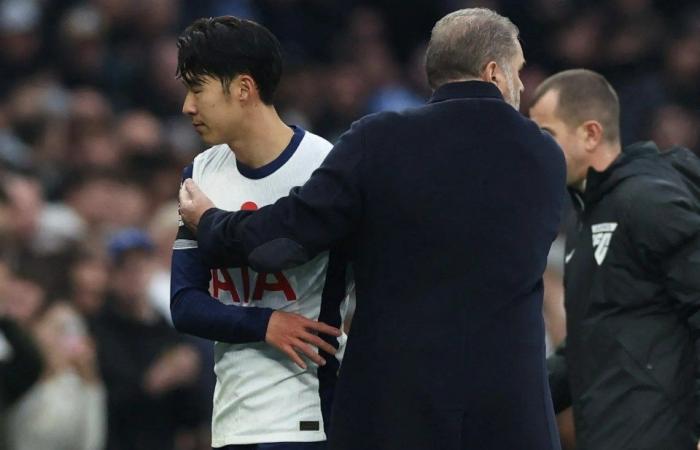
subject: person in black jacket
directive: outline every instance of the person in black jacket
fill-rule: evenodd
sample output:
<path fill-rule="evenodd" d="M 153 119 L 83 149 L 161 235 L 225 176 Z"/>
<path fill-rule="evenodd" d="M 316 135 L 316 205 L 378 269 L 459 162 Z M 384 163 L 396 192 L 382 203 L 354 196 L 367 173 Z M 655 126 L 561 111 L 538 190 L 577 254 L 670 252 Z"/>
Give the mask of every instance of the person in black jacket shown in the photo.
<path fill-rule="evenodd" d="M 206 420 L 196 398 L 199 393 L 195 386 L 200 362 L 195 348 L 181 337 L 152 306 L 147 296 L 148 281 L 153 267 L 153 242 L 143 230 L 130 228 L 116 232 L 109 241 L 108 250 L 112 261 L 109 293 L 102 310 L 93 320 L 92 326 L 97 346 L 97 359 L 107 392 L 108 423 L 107 450 L 172 450 L 177 447 L 176 436 L 189 433 Z"/>
<path fill-rule="evenodd" d="M 697 448 L 699 416 L 697 393 L 700 382 L 697 370 L 700 323 L 700 208 L 694 190 L 698 188 L 684 174 L 700 176 L 699 160 L 687 150 L 678 149 L 663 155 L 652 142 L 636 144 L 621 150 L 619 135 L 619 107 L 616 92 L 602 76 L 592 71 L 579 69 L 562 72 L 547 79 L 537 88 L 530 113 L 532 118 L 555 138 L 565 152 L 567 163 L 567 180 L 579 220 L 568 230 L 565 266 L 565 300 L 568 333 L 565 343 L 548 361 L 550 383 L 556 411 L 560 411 L 573 404 L 578 450 L 688 450 Z M 675 168 L 674 161 L 679 162 L 680 171 Z"/>
<path fill-rule="evenodd" d="M 329 448 L 333 450 L 500 450 L 507 449 L 556 450 L 560 448 L 546 376 L 542 298 L 542 277 L 549 248 L 557 232 L 565 191 L 564 155 L 552 139 L 517 111 L 522 84 L 517 76 L 524 62 L 516 27 L 507 19 L 487 9 L 459 10 L 441 19 L 434 28 L 427 53 L 426 70 L 435 92 L 427 105 L 399 113 L 381 113 L 360 119 L 340 140 L 308 182 L 274 204 L 252 212 L 228 212 L 216 209 L 190 179 L 184 183 L 180 193 L 182 219 L 195 229 L 202 256 L 211 265 L 246 262 L 258 270 L 273 272 L 306 262 L 335 245 L 343 244 L 353 252 L 357 307 L 336 390 L 330 426 Z M 297 331 L 289 329 L 290 341 L 299 343 Z"/>
<path fill-rule="evenodd" d="M 29 390 L 39 380 L 44 364 L 43 360 L 35 342 L 30 335 L 11 318 L 4 316 L 1 310 L 2 299 L 0 299 L 0 450 L 6 449 L 8 444 L 5 440 L 8 433 L 5 423 L 6 411 Z"/>

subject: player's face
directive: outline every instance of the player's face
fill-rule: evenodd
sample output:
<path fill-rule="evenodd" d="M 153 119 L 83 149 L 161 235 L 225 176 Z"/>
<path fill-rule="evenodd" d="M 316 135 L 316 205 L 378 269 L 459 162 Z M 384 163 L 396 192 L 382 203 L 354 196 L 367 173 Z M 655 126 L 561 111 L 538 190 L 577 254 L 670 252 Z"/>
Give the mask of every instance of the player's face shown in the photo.
<path fill-rule="evenodd" d="M 191 118 L 193 125 L 198 133 L 207 144 L 212 145 L 227 143 L 233 140 L 233 134 L 236 129 L 241 117 L 241 108 L 235 95 L 236 85 L 235 80 L 230 84 L 228 93 L 225 89 L 219 79 L 208 76 L 204 76 L 201 85 L 189 86 L 183 105 L 182 112 Z"/>
<path fill-rule="evenodd" d="M 588 153 L 585 149 L 585 145 L 584 136 L 579 128 L 573 129 L 558 117 L 557 112 L 558 99 L 559 95 L 556 91 L 551 90 L 544 94 L 537 103 L 530 108 L 530 117 L 534 121 L 545 131 L 551 135 L 563 150 L 565 156 L 567 168 L 567 185 L 572 186 L 579 186 L 586 177 L 588 166 Z"/>

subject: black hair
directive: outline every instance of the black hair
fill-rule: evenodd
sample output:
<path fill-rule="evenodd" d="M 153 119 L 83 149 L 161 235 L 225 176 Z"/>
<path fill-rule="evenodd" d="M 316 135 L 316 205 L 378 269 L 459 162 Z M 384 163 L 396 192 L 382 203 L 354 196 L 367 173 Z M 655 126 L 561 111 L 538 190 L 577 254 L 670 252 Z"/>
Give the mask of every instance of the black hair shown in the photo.
<path fill-rule="evenodd" d="M 198 19 L 185 29 L 178 39 L 178 64 L 176 76 L 184 81 L 188 87 L 201 86 L 203 77 L 208 76 L 219 79 L 227 92 L 231 82 L 237 75 L 246 74 L 252 77 L 257 85 L 261 100 L 266 104 L 271 104 L 282 74 L 282 53 L 279 41 L 269 30 L 255 22 L 230 16 Z"/>

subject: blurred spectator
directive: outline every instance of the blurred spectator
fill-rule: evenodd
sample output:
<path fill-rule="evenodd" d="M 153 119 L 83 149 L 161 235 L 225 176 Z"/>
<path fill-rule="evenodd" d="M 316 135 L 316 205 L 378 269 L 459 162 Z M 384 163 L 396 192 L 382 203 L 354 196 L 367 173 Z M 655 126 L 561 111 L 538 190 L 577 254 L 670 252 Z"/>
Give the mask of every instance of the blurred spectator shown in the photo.
<path fill-rule="evenodd" d="M 109 273 L 106 262 L 102 256 L 96 252 L 88 250 L 77 251 L 71 264 L 68 269 L 68 295 L 72 304 L 85 318 L 94 319 L 103 308 L 109 280 Z"/>
<path fill-rule="evenodd" d="M 365 58 L 362 58 L 360 68 L 368 77 L 371 92 L 365 109 L 367 113 L 383 111 L 400 111 L 405 109 L 422 105 L 425 101 L 412 92 L 403 82 L 399 75 L 399 68 L 391 56 L 388 48 L 379 42 L 367 47 L 364 52 Z"/>
<path fill-rule="evenodd" d="M 653 68 L 659 63 L 665 29 L 664 19 L 655 12 L 651 0 L 615 0 L 611 8 L 611 14 L 607 15 L 604 23 L 606 38 L 605 46 L 601 48 L 603 52 L 600 66 L 607 67 L 611 78 L 622 79 Z"/>
<path fill-rule="evenodd" d="M 8 435 L 12 430 L 12 426 L 8 426 L 5 422 L 7 412 L 19 398 L 23 396 L 40 377 L 42 366 L 41 358 L 35 343 L 28 334 L 11 319 L 4 317 L 0 314 L 0 449 L 7 449 L 9 444 L 6 440 Z"/>
<path fill-rule="evenodd" d="M 570 21 L 561 22 L 555 35 L 550 38 L 550 43 L 552 47 L 552 54 L 556 67 L 595 67 L 599 66 L 600 46 L 603 36 L 603 26 L 604 14 L 600 7 L 583 12 L 577 12 L 573 14 Z"/>
<path fill-rule="evenodd" d="M 200 360 L 194 347 L 183 342 L 181 337 L 167 324 L 153 307 L 148 298 L 148 283 L 154 267 L 153 252 L 154 244 L 145 232 L 137 229 L 127 229 L 117 233 L 110 241 L 108 249 L 112 263 L 109 295 L 102 314 L 94 321 L 93 326 L 98 346 L 98 358 L 108 395 L 108 449 L 175 449 L 175 434 L 195 430 L 206 418 L 197 404 L 195 380 L 199 374 Z"/>
<path fill-rule="evenodd" d="M 70 251 L 70 245 L 80 224 L 73 221 L 73 217 L 64 215 L 57 209 L 47 208 L 39 181 L 35 178 L 17 175 L 9 175 L 0 180 L 0 209 L 5 211 L 0 238 L 4 258 L 14 271 L 31 280 L 41 280 L 41 287 L 51 291 L 60 289 L 65 279 L 64 274 L 53 269 L 65 263 L 67 256 Z"/>
<path fill-rule="evenodd" d="M 182 100 L 185 94 L 184 86 L 174 76 L 177 64 L 177 38 L 173 35 L 166 35 L 154 41 L 150 48 L 150 52 L 143 75 L 143 79 L 139 81 L 138 90 L 141 90 L 137 103 L 160 116 L 172 116 L 181 114 Z"/>
<path fill-rule="evenodd" d="M 6 411 L 11 408 L 15 402 L 25 394 L 40 377 L 43 363 L 38 349 L 34 341 L 27 331 L 14 320 L 7 312 L 6 296 L 8 291 L 8 285 L 13 277 L 7 265 L 0 258 L 0 449 L 6 449 L 8 444 L 5 440 L 12 429 L 5 424 Z"/>
<path fill-rule="evenodd" d="M 8 419 L 10 448 L 14 450 L 95 450 L 104 448 L 106 412 L 105 394 L 97 369 L 94 344 L 87 334 L 87 328 L 76 311 L 66 303 L 53 303 L 35 322 L 32 328 L 46 365 L 42 377 L 11 411 Z"/>
<path fill-rule="evenodd" d="M 347 130 L 352 122 L 363 114 L 366 95 L 366 85 L 358 68 L 349 63 L 339 65 L 331 68 L 329 73 L 325 108 L 316 125 L 318 133 L 326 137 L 329 141 L 334 142 L 343 132 Z"/>
<path fill-rule="evenodd" d="M 163 205 L 155 214 L 149 226 L 149 233 L 154 243 L 155 268 L 148 287 L 149 297 L 155 309 L 171 324 L 170 305 L 170 272 L 172 248 L 178 229 L 178 209 L 177 202 L 173 201 Z"/>
<path fill-rule="evenodd" d="M 700 155 L 700 118 L 697 113 L 678 105 L 666 105 L 656 111 L 652 121 L 651 139 L 657 143 L 660 148 L 668 149 L 674 146 L 685 146 L 694 150 Z"/>
<path fill-rule="evenodd" d="M 69 180 L 69 184 L 65 188 L 64 198 L 66 203 L 85 223 L 89 231 L 95 232 L 108 223 L 111 212 L 113 195 L 119 188 L 119 177 L 114 173 L 103 171 L 78 172 Z"/>
<path fill-rule="evenodd" d="M 665 67 L 666 71 L 664 80 L 668 87 L 669 96 L 680 103 L 697 110 L 700 106 L 700 66 L 700 24 L 697 28 L 674 40 L 667 49 Z"/>
<path fill-rule="evenodd" d="M 117 126 L 117 138 L 121 146 L 121 155 L 127 158 L 131 158 L 141 156 L 148 156 L 160 153 L 163 149 L 161 127 L 160 123 L 156 117 L 147 111 L 132 110 L 123 115 L 120 119 Z"/>
<path fill-rule="evenodd" d="M 5 315 L 21 326 L 27 328 L 46 306 L 46 295 L 43 289 L 38 285 L 30 280 L 19 278 L 11 278 L 6 284 L 3 290 L 3 307 Z"/>
<path fill-rule="evenodd" d="M 5 93 L 7 88 L 11 88 L 16 81 L 25 77 L 27 73 L 32 73 L 41 67 L 41 52 L 42 46 L 41 35 L 37 29 L 40 25 L 41 15 L 41 6 L 39 2 L 34 0 L 5 0 L 0 3 L 0 65 L 3 69 L 3 81 L 0 92 Z"/>
<path fill-rule="evenodd" d="M 62 77 L 68 86 L 78 86 L 87 85 L 103 89 L 110 89 L 108 65 L 109 50 L 104 39 L 106 31 L 104 20 L 98 9 L 88 4 L 83 4 L 74 7 L 67 11 L 60 21 L 59 32 L 59 40 L 61 44 L 59 61 Z"/>
<path fill-rule="evenodd" d="M 117 228 L 131 226 L 138 226 L 146 222 L 148 218 L 147 210 L 149 206 L 147 194 L 137 182 L 122 178 L 118 172 L 104 171 L 82 172 L 74 178 L 66 188 L 66 203 L 85 222 L 89 232 L 98 234 L 112 231 Z"/>
<path fill-rule="evenodd" d="M 143 40 L 150 41 L 164 35 L 179 31 L 174 28 L 178 24 L 179 14 L 181 7 L 181 0 L 140 0 L 138 6 L 133 8 L 135 13 L 132 19 L 135 27 L 132 31 Z"/>

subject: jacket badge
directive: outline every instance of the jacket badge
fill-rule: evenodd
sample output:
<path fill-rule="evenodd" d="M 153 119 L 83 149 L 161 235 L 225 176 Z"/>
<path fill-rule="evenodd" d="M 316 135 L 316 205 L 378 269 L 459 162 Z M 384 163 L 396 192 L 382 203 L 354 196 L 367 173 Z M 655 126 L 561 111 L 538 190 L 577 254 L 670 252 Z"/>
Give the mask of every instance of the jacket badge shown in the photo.
<path fill-rule="evenodd" d="M 603 223 L 592 225 L 592 242 L 595 250 L 594 255 L 596 261 L 599 266 L 603 263 L 607 253 L 613 233 L 617 227 L 618 223 L 607 222 L 609 223 Z"/>

